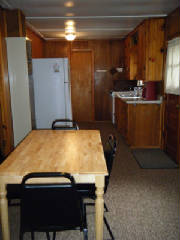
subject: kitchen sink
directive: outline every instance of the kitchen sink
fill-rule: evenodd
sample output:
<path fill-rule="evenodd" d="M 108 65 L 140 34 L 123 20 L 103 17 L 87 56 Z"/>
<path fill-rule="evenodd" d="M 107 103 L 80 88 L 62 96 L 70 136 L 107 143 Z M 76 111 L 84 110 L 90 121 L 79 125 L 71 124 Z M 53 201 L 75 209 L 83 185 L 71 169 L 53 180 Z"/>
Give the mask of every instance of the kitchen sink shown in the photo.
<path fill-rule="evenodd" d="M 142 97 L 138 96 L 134 96 L 134 91 L 128 91 L 126 92 L 117 92 L 116 95 L 121 98 L 127 98 L 130 99 L 128 98 L 134 99 L 138 99 Z"/>

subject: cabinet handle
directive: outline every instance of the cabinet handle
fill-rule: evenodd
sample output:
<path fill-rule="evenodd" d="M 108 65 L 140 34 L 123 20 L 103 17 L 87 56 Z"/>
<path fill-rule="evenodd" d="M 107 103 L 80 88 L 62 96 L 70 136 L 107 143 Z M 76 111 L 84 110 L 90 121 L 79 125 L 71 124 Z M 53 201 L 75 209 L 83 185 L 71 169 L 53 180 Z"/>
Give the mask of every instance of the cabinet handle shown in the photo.
<path fill-rule="evenodd" d="M 165 51 L 164 47 L 163 49 L 162 47 L 160 50 L 161 53 L 164 53 Z"/>

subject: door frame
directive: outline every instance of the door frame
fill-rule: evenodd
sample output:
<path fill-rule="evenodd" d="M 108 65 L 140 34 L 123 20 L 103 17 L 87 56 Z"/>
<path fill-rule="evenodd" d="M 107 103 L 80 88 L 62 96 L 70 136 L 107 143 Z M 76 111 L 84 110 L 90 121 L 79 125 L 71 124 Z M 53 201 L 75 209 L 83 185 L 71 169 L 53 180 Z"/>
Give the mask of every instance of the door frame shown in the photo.
<path fill-rule="evenodd" d="M 70 54 L 70 66 L 71 66 L 71 56 L 73 52 L 90 52 L 91 54 L 91 63 L 92 67 L 91 74 L 91 96 L 92 112 L 92 121 L 89 122 L 95 121 L 95 107 L 94 92 L 94 51 L 91 49 L 72 49 L 71 47 Z M 70 71 L 71 71 L 71 67 L 70 67 Z M 72 112 L 73 114 L 73 110 L 72 108 Z"/>

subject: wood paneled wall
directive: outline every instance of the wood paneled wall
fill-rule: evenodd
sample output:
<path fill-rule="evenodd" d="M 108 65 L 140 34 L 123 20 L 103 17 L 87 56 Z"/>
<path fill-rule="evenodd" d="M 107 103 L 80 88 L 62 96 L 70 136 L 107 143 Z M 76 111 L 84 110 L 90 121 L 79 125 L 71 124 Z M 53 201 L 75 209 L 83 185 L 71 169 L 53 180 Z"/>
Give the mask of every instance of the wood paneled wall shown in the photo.
<path fill-rule="evenodd" d="M 7 55 L 5 38 L 8 37 L 24 37 L 25 35 L 25 18 L 21 11 L 19 10 L 10 10 L 0 9 L 0 119 L 1 117 L 0 124 L 0 138 L 1 136 L 0 145 L 0 150 L 3 156 L 7 156 L 13 149 L 13 128 L 12 124 L 11 105 L 10 92 L 9 85 L 8 70 Z"/>
<path fill-rule="evenodd" d="M 83 40 L 81 41 L 75 41 L 71 43 L 66 41 L 46 41 L 44 45 L 44 57 L 48 58 L 53 57 L 68 57 L 70 60 L 71 54 L 71 49 L 88 49 L 93 50 L 94 54 L 94 84 L 95 90 L 94 88 L 95 104 L 95 121 L 107 121 L 111 120 L 111 109 L 112 105 L 111 98 L 109 93 L 113 88 L 113 81 L 119 79 L 123 79 L 123 74 L 117 74 L 111 75 L 110 70 L 115 67 L 124 66 L 124 42 L 121 40 Z M 106 72 L 99 72 L 96 70 L 106 70 Z"/>
<path fill-rule="evenodd" d="M 169 15 L 166 19 L 166 40 L 171 40 L 172 38 L 180 36 L 180 7 L 178 8 Z"/>
<path fill-rule="evenodd" d="M 28 27 L 26 27 L 26 35 L 31 41 L 32 54 L 32 58 L 43 58 L 44 52 L 43 53 L 44 43 L 45 41 L 34 32 Z"/>
<path fill-rule="evenodd" d="M 70 51 L 70 43 L 66 41 L 45 41 L 44 46 L 44 57 L 47 58 L 62 58 L 69 57 Z"/>
<path fill-rule="evenodd" d="M 5 10 L 6 28 L 7 33 L 7 37 L 24 37 L 26 36 L 25 29 L 25 17 L 23 13 L 19 10 L 18 9 L 16 10 Z"/>
<path fill-rule="evenodd" d="M 0 143 L 0 149 L 3 156 L 6 156 L 13 148 L 13 131 L 11 113 L 10 91 L 9 87 L 8 70 L 7 59 L 6 46 L 5 37 L 7 36 L 6 21 L 6 12 L 0 9 L 0 113 L 1 117 L 0 128 L 0 134 L 1 138 Z"/>

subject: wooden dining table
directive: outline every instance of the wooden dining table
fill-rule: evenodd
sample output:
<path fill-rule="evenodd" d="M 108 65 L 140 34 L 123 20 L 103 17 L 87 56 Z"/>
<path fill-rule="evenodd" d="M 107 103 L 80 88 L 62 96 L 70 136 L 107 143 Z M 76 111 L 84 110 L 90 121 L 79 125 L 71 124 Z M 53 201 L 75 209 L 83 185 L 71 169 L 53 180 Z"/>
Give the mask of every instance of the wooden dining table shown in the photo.
<path fill-rule="evenodd" d="M 95 212 L 95 218 L 96 240 L 103 240 L 103 224 L 104 202 L 103 196 L 104 190 L 104 180 L 106 175 L 108 175 L 107 169 L 104 156 L 100 133 L 98 130 L 72 130 L 68 131 L 52 130 L 33 130 L 26 137 L 14 150 L 0 166 L 0 211 L 2 234 L 2 240 L 10 240 L 10 236 L 8 214 L 8 204 L 6 196 L 7 192 L 6 187 L 7 184 L 13 184 L 21 183 L 23 176 L 31 172 L 66 172 L 71 174 L 75 179 L 76 183 L 95 183 L 96 189 Z M 56 180 L 51 179 L 53 183 Z"/>

